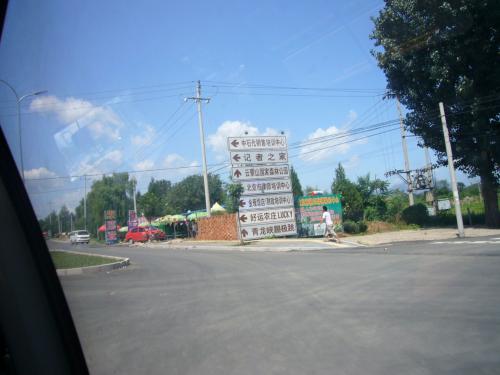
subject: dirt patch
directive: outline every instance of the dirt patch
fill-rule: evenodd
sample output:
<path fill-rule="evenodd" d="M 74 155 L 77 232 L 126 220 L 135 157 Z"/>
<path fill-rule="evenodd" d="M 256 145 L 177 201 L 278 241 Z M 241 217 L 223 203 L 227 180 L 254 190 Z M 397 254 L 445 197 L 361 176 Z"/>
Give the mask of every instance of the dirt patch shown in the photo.
<path fill-rule="evenodd" d="M 380 221 L 373 221 L 371 222 L 366 222 L 368 228 L 366 233 L 369 234 L 387 232 L 389 231 L 393 231 L 397 229 L 396 225 L 395 225 L 391 223 Z"/>

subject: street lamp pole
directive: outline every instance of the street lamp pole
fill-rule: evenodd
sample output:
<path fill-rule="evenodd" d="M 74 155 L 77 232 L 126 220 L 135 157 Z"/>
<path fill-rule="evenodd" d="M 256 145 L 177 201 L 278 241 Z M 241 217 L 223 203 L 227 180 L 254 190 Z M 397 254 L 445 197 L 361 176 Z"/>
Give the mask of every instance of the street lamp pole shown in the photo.
<path fill-rule="evenodd" d="M 26 94 L 20 97 L 15 89 L 6 81 L 0 78 L 0 81 L 8 87 L 12 91 L 16 98 L 17 110 L 18 133 L 19 141 L 20 162 L 21 174 L 23 183 L 25 179 L 24 172 L 23 151 L 22 146 L 22 138 L 21 115 L 21 101 L 29 97 L 40 95 L 47 93 L 47 90 L 38 91 Z"/>

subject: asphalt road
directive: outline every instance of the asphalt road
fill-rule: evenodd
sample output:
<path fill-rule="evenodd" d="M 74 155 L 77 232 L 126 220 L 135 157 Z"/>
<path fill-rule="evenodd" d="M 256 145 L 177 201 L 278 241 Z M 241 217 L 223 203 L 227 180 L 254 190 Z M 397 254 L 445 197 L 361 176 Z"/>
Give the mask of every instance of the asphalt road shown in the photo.
<path fill-rule="evenodd" d="M 93 374 L 379 374 L 500 374 L 500 242 L 490 238 L 483 242 L 461 243 L 455 241 L 397 244 L 388 247 L 295 252 L 252 252 L 173 250 L 137 247 L 86 248 L 90 251 L 130 257 L 132 265 L 126 269 L 104 273 L 62 277 L 62 281 L 82 342 L 89 367 Z M 52 243 L 51 247 L 60 248 L 65 246 Z"/>

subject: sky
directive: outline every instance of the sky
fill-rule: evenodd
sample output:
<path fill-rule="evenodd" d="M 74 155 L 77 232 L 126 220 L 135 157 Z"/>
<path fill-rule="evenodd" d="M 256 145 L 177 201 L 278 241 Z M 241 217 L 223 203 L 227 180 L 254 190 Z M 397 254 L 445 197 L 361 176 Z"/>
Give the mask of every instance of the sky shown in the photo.
<path fill-rule="evenodd" d="M 404 168 L 396 102 L 384 98 L 386 78 L 369 51 L 375 47 L 369 37 L 373 27 L 372 19 L 383 6 L 382 1 L 315 1 L 301 2 L 279 1 L 192 1 L 188 2 L 95 0 L 79 1 L 53 0 L 45 2 L 26 0 L 10 2 L 0 48 L 0 78 L 13 87 L 19 97 L 46 90 L 44 94 L 27 96 L 21 102 L 21 138 L 26 185 L 36 213 L 41 218 L 64 204 L 73 210 L 94 181 L 109 173 L 127 171 L 137 179 L 139 191 L 145 192 L 151 178 L 179 181 L 188 175 L 201 173 L 201 145 L 195 101 L 187 99 L 195 96 L 196 82 L 200 79 L 203 98 L 211 99 L 202 105 L 208 168 L 209 172 L 218 173 L 224 181 L 229 181 L 227 136 L 284 134 L 288 137 L 290 161 L 296 170 L 302 185 L 329 191 L 337 164 L 342 163 L 349 178 L 354 180 L 363 175 L 382 178 L 387 171 Z M 0 121 L 19 168 L 21 159 L 15 94 L 0 81 Z M 424 151 L 416 145 L 419 139 L 410 135 L 407 139 L 411 169 L 425 165 Z M 378 124 L 384 126 L 373 131 L 346 136 L 345 132 Z M 437 179 L 450 179 L 446 168 L 436 170 Z M 398 176 L 388 179 L 393 187 L 402 185 Z M 458 179 L 467 183 L 467 177 L 458 172 Z"/>

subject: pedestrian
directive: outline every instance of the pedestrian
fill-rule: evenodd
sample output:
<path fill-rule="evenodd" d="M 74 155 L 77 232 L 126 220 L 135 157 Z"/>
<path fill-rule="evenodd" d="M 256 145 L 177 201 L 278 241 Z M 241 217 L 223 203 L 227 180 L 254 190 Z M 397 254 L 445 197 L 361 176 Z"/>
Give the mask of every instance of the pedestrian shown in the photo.
<path fill-rule="evenodd" d="M 333 222 L 330 214 L 326 206 L 323 206 L 323 212 L 322 217 L 320 222 L 322 225 L 323 221 L 326 223 L 325 232 L 324 236 L 327 240 L 333 237 L 333 238 L 336 242 L 340 243 L 340 240 L 339 240 L 337 235 L 334 230 Z"/>

